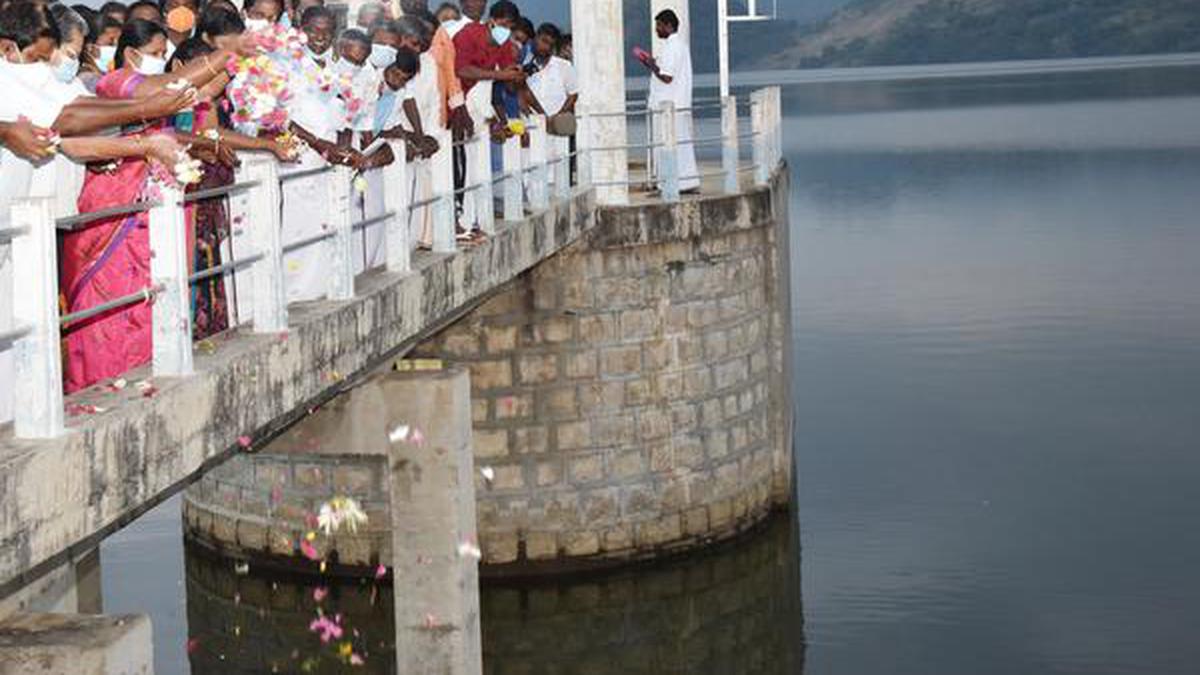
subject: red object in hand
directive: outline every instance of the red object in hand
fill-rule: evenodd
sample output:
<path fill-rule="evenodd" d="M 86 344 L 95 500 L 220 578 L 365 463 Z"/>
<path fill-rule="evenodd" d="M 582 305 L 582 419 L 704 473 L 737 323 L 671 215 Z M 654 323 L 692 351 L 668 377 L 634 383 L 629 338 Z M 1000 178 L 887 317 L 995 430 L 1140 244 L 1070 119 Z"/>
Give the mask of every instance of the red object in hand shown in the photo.
<path fill-rule="evenodd" d="M 634 47 L 633 54 L 637 59 L 643 63 L 648 63 L 652 59 L 652 55 L 644 49 L 640 47 Z"/>

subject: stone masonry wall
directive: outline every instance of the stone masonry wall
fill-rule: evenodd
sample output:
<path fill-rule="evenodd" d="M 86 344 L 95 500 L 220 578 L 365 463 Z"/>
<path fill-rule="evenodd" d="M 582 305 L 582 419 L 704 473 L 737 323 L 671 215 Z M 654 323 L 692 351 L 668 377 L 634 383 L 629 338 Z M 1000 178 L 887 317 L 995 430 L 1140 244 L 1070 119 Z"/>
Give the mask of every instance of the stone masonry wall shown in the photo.
<path fill-rule="evenodd" d="M 478 515 L 484 560 L 494 572 L 648 557 L 728 538 L 762 519 L 774 505 L 786 504 L 791 488 L 790 411 L 783 346 L 787 332 L 786 257 L 786 175 L 784 171 L 774 189 L 679 204 L 602 209 L 589 236 L 511 282 L 503 291 L 439 335 L 416 348 L 415 355 L 460 362 L 471 368 L 476 464 L 494 471 L 493 480 L 477 479 Z"/>

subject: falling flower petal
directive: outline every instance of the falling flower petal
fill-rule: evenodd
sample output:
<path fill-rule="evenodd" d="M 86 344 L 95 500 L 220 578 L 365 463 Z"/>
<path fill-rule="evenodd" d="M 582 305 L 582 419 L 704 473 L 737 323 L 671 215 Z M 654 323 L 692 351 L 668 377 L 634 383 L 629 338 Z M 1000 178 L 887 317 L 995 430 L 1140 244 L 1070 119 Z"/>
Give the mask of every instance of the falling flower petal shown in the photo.
<path fill-rule="evenodd" d="M 193 654 L 199 649 L 200 645 L 200 640 L 197 638 L 189 638 L 186 643 L 186 650 L 189 655 Z"/>
<path fill-rule="evenodd" d="M 375 579 L 382 579 L 386 576 L 387 570 L 383 564 L 379 564 L 375 571 Z"/>
<path fill-rule="evenodd" d="M 467 558 L 471 558 L 479 561 L 482 557 L 481 549 L 472 542 L 468 540 L 461 543 L 458 548 L 458 553 L 460 557 Z"/>
<path fill-rule="evenodd" d="M 328 589 L 324 587 L 318 587 L 313 589 L 313 598 L 315 602 L 320 603 L 327 597 L 328 593 Z"/>
<path fill-rule="evenodd" d="M 300 550 L 303 556 L 312 561 L 320 560 L 320 555 L 316 548 L 307 540 L 300 541 Z"/>
<path fill-rule="evenodd" d="M 495 472 L 493 468 L 489 466 L 485 466 L 480 469 L 480 472 L 485 479 L 490 483 L 490 482 L 494 481 L 495 476 Z"/>
<path fill-rule="evenodd" d="M 252 439 L 248 436 L 244 435 L 238 437 L 237 442 L 240 447 L 244 449 L 249 449 L 252 445 Z"/>
<path fill-rule="evenodd" d="M 356 654 L 350 654 L 349 661 L 350 665 L 357 666 L 361 666 L 365 665 L 365 661 L 360 655 Z"/>
<path fill-rule="evenodd" d="M 237 575 L 242 576 L 249 574 L 249 564 L 246 562 L 236 562 L 234 566 L 234 570 Z"/>

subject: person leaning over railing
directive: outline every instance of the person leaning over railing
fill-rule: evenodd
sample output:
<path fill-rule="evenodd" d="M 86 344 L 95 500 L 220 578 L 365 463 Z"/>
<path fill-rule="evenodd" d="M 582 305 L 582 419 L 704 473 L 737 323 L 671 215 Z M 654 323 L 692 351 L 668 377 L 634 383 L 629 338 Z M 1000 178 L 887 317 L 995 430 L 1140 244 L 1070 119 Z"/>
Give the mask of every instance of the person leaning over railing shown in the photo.
<path fill-rule="evenodd" d="M 405 86 L 406 97 L 411 98 L 415 119 L 407 113 L 402 117 L 397 115 L 391 127 L 397 127 L 414 149 L 412 158 L 415 162 L 409 175 L 413 185 L 409 186 L 410 202 L 425 202 L 433 196 L 433 183 L 429 161 L 440 149 L 439 142 L 430 134 L 446 129 L 444 78 L 433 52 L 433 44 L 439 28 L 416 15 L 407 15 L 395 22 L 400 47 L 419 55 L 417 72 Z M 433 222 L 431 209 L 424 208 L 409 216 L 408 223 L 416 232 L 410 232 L 410 240 L 415 241 L 418 249 L 431 250 L 433 241 Z"/>
<path fill-rule="evenodd" d="M 149 217 L 143 212 L 95 221 L 63 237 L 60 286 L 68 312 L 80 311 L 143 290 L 150 284 Z M 232 50 L 219 50 L 166 75 L 165 71 L 166 32 L 160 25 L 133 18 L 123 28 L 116 57 L 116 69 L 103 77 L 97 85 L 97 94 L 104 99 L 129 100 L 179 86 L 190 88 L 223 87 L 228 78 L 223 66 L 236 53 Z M 66 332 L 65 389 L 69 394 L 106 378 L 114 377 L 149 360 L 151 353 L 151 308 L 145 303 L 104 314 L 72 327 Z M 78 203 L 81 214 L 153 199 L 152 164 L 134 158 L 88 175 Z M 127 138 L 152 140 L 163 135 L 171 136 L 166 117 L 146 118 L 124 130 Z M 216 141 L 191 137 L 193 154 L 219 152 Z"/>
<path fill-rule="evenodd" d="M 176 135 L 194 147 L 202 164 L 202 176 L 200 181 L 187 187 L 189 194 L 234 185 L 237 151 L 269 152 L 285 163 L 293 160 L 294 152 L 291 146 L 273 135 L 249 136 L 233 131 L 226 112 L 224 78 L 215 78 L 205 89 L 205 100 L 190 111 L 175 116 L 173 123 Z M 222 6 L 210 6 L 200 18 L 198 35 L 181 43 L 168 64 L 168 71 L 175 73 L 211 57 L 222 46 L 235 47 L 245 28 L 239 15 Z M 196 242 L 191 254 L 190 271 L 196 273 L 221 266 L 222 260 L 221 245 L 231 234 L 226 196 L 197 200 L 190 208 L 193 233 L 188 236 Z M 231 325 L 224 276 L 218 275 L 194 284 L 192 294 L 194 339 L 201 340 L 228 329 Z"/>

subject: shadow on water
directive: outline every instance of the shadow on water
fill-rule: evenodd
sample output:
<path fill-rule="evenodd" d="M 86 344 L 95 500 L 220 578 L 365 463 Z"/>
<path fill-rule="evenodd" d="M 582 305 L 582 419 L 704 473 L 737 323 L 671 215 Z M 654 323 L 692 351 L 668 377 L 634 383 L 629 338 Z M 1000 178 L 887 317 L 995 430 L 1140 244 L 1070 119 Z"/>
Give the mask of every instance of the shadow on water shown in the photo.
<path fill-rule="evenodd" d="M 708 673 L 725 675 L 802 673 L 804 652 L 795 521 L 782 514 L 739 542 L 690 558 L 580 579 L 485 587 L 481 598 L 485 672 L 497 675 L 567 673 Z M 192 673 L 395 673 L 391 587 L 367 581 L 329 586 L 325 596 L 310 579 L 239 574 L 233 564 L 189 547 L 186 556 L 187 619 Z M 342 614 L 345 635 L 324 645 L 309 626 L 319 614 L 314 590 L 326 615 Z M 348 640 L 365 658 L 364 666 L 350 669 L 338 646 Z"/>

